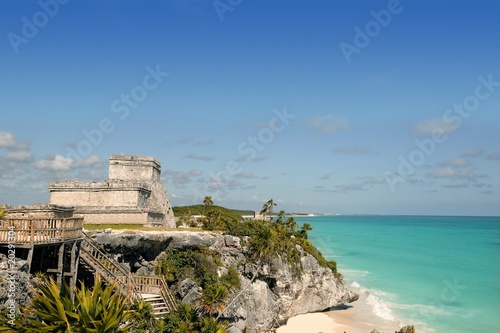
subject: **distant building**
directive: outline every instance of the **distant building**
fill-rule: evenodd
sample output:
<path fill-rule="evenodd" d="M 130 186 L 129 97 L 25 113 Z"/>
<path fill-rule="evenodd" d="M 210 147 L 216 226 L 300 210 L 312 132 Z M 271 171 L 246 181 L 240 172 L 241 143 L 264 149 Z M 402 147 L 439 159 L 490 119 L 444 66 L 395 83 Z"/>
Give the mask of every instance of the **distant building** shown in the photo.
<path fill-rule="evenodd" d="M 265 220 L 266 218 L 265 214 L 263 214 L 259 211 L 255 211 L 254 215 L 254 219 L 257 220 Z"/>
<path fill-rule="evenodd" d="M 103 182 L 93 182 L 71 181 L 51 182 L 49 186 L 50 196 L 49 204 L 64 206 L 74 206 L 74 214 L 83 215 L 86 224 L 138 224 L 171 227 L 175 227 L 174 215 L 171 207 L 166 188 L 160 181 L 161 167 L 159 162 L 152 157 L 120 155 L 110 155 L 109 160 L 109 179 Z"/>

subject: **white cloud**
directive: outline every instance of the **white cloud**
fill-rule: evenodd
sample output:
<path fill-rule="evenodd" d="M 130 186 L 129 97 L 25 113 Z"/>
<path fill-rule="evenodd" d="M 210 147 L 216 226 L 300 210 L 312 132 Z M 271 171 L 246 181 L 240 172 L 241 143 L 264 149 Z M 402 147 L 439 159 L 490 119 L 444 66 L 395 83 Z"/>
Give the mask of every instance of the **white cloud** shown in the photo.
<path fill-rule="evenodd" d="M 452 167 L 463 167 L 470 166 L 471 164 L 469 160 L 465 158 L 452 158 L 454 159 L 449 159 L 441 162 L 440 164 L 441 166 Z"/>
<path fill-rule="evenodd" d="M 459 188 L 465 188 L 469 187 L 469 184 L 465 183 L 459 183 L 459 184 L 443 185 L 443 187 L 450 188 L 454 188 L 458 189 Z"/>
<path fill-rule="evenodd" d="M 28 162 L 32 160 L 33 158 L 33 154 L 27 151 L 11 151 L 6 154 L 5 157 L 7 160 L 15 162 Z"/>
<path fill-rule="evenodd" d="M 0 132 L 0 148 L 11 148 L 15 146 L 16 145 L 16 141 L 14 137 L 11 133 L 5 132 Z"/>
<path fill-rule="evenodd" d="M 353 183 L 349 183 L 347 184 L 343 184 L 335 186 L 337 188 L 342 192 L 355 191 L 363 191 L 366 189 L 360 184 Z"/>
<path fill-rule="evenodd" d="M 210 161 L 214 160 L 214 158 L 209 156 L 204 156 L 198 155 L 191 153 L 188 154 L 184 156 L 186 158 L 205 161 Z"/>
<path fill-rule="evenodd" d="M 204 171 L 197 169 L 193 169 L 186 171 L 178 171 L 167 169 L 165 173 L 167 180 L 171 181 L 177 189 L 178 188 L 185 188 L 185 186 L 191 182 L 193 177 L 197 177 L 202 175 Z M 163 175 L 162 178 L 163 180 Z"/>
<path fill-rule="evenodd" d="M 447 121 L 442 118 L 437 118 L 435 119 L 427 120 L 419 123 L 414 126 L 413 130 L 418 134 L 432 134 L 436 132 L 442 134 L 448 134 L 453 132 L 459 128 L 452 123 Z"/>
<path fill-rule="evenodd" d="M 327 115 L 325 116 L 320 116 L 311 118 L 307 120 L 307 124 L 313 128 L 316 131 L 323 134 L 328 134 L 343 131 L 349 129 L 349 122 L 347 118 L 336 117 L 332 115 Z"/>
<path fill-rule="evenodd" d="M 27 149 L 29 145 L 17 141 L 13 134 L 6 132 L 2 131 L 1 133 L 0 131 L 0 148 L 5 148 L 9 150 L 20 150 Z"/>
<path fill-rule="evenodd" d="M 496 161 L 500 160 L 500 152 L 494 152 L 496 153 L 492 153 L 486 156 L 486 159 L 494 161 Z"/>
<path fill-rule="evenodd" d="M 39 160 L 35 162 L 35 168 L 40 170 L 55 171 L 62 171 L 69 170 L 75 161 L 71 158 L 67 158 L 61 155 L 56 155 L 53 157 L 47 157 L 43 159 Z"/>
<path fill-rule="evenodd" d="M 372 185 L 383 184 L 387 182 L 387 181 L 386 177 L 382 176 L 380 177 L 373 177 L 369 178 L 362 183 L 368 185 Z"/>
<path fill-rule="evenodd" d="M 481 156 L 483 154 L 483 150 L 479 149 L 470 149 L 461 156 L 466 157 L 472 158 Z"/>
<path fill-rule="evenodd" d="M 252 172 L 246 171 L 242 171 L 234 175 L 237 177 L 248 179 L 252 179 L 255 178 L 255 177 Z"/>
<path fill-rule="evenodd" d="M 485 178 L 489 176 L 485 175 L 479 175 L 475 173 L 474 169 L 470 168 L 458 170 L 452 167 L 448 167 L 426 174 L 430 178 L 441 178 L 464 179 L 473 182 L 480 178 Z"/>
<path fill-rule="evenodd" d="M 454 177 L 457 175 L 457 171 L 454 169 L 450 167 L 448 167 L 446 168 L 437 170 L 428 174 L 431 178 L 445 178 Z"/>
<path fill-rule="evenodd" d="M 101 161 L 98 156 L 94 155 L 92 155 L 86 159 L 79 161 L 75 166 L 78 168 L 83 168 L 97 165 L 101 163 Z"/>

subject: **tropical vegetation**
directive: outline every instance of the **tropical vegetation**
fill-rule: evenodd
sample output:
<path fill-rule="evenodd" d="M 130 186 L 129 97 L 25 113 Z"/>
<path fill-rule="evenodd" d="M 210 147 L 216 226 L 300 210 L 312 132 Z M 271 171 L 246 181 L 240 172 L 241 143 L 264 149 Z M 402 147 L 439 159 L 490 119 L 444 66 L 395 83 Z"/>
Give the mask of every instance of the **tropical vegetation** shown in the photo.
<path fill-rule="evenodd" d="M 83 283 L 80 288 L 75 288 L 73 300 L 70 289 L 66 286 L 61 288 L 53 279 L 43 279 L 35 284 L 34 297 L 28 307 L 21 309 L 21 313 L 16 318 L 13 326 L 4 316 L 0 321 L 0 332 L 16 332 L 37 333 L 52 332 L 71 333 L 75 332 L 110 333 L 127 332 L 129 325 L 125 324 L 129 315 L 128 308 L 129 300 L 115 291 L 116 284 L 112 285 L 104 285 L 99 275 L 97 275 L 92 290 L 87 289 Z"/>
<path fill-rule="evenodd" d="M 15 320 L 15 326 L 11 325 L 5 315 L 0 315 L 0 332 L 61 332 L 118 333 L 127 331 L 141 333 L 225 333 L 227 324 L 219 319 L 225 310 L 229 297 L 240 289 L 240 276 L 236 267 L 229 267 L 221 271 L 222 263 L 220 254 L 207 248 L 199 247 L 167 252 L 157 267 L 157 273 L 163 275 L 171 286 L 189 278 L 201 287 L 201 293 L 195 302 L 190 305 L 179 302 L 178 309 L 167 314 L 161 319 L 156 318 L 150 305 L 142 301 L 132 303 L 130 299 L 116 291 L 116 285 L 105 285 L 97 275 L 93 287 L 89 289 L 84 284 L 72 291 L 65 287 L 60 288 L 55 281 L 40 275 L 35 286 L 35 295 L 30 305 L 22 310 Z M 322 266 L 330 268 L 337 277 L 341 277 L 337 270 L 335 261 L 327 261 L 308 239 L 308 231 L 312 230 L 311 225 L 304 223 L 300 227 L 293 217 L 288 215 L 281 209 L 276 215 L 273 210 L 277 205 L 273 199 L 268 200 L 260 211 L 264 219 L 260 220 L 243 221 L 240 213 L 215 205 L 212 198 L 208 196 L 203 199 L 203 204 L 181 208 L 177 207 L 176 215 L 184 218 L 183 223 L 194 223 L 206 230 L 217 230 L 223 233 L 242 237 L 247 260 L 256 264 L 265 264 L 272 267 L 277 258 L 290 264 L 296 276 L 302 274 L 301 259 L 302 251 L 313 255 Z M 198 221 L 192 220 L 192 214 L 203 215 Z M 5 213 L 0 208 L 0 218 Z"/>

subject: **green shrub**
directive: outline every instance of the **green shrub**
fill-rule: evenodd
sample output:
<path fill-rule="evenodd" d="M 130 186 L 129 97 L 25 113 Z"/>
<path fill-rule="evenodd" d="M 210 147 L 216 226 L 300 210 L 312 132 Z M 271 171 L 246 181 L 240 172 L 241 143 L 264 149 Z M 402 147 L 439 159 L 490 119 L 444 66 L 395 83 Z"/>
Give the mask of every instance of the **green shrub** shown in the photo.
<path fill-rule="evenodd" d="M 228 272 L 221 277 L 221 283 L 229 290 L 235 290 L 240 288 L 241 284 L 238 271 L 233 267 L 232 266 L 228 268 Z"/>

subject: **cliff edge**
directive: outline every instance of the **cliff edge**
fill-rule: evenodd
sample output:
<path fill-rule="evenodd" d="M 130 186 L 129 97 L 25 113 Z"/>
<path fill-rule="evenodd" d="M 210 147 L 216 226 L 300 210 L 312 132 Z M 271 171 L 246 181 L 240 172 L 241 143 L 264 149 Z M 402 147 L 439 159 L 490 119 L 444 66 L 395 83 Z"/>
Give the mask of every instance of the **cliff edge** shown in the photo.
<path fill-rule="evenodd" d="M 237 270 L 240 283 L 239 287 L 229 295 L 224 310 L 218 315 L 237 328 L 252 327 L 265 328 L 276 327 L 285 323 L 289 318 L 299 314 L 322 311 L 326 309 L 357 300 L 359 296 L 354 293 L 328 268 L 320 265 L 315 258 L 296 245 L 300 255 L 300 272 L 279 256 L 271 258 L 267 263 L 249 260 L 246 238 L 207 232 L 173 231 L 129 231 L 92 232 L 91 237 L 128 270 L 141 275 L 155 275 L 159 264 L 169 253 L 189 250 L 208 249 L 216 254 L 219 259 L 215 260 L 218 274 L 222 275 L 231 267 Z M 200 286 L 187 277 L 172 286 L 178 297 L 187 303 L 195 304 L 202 291 Z"/>

